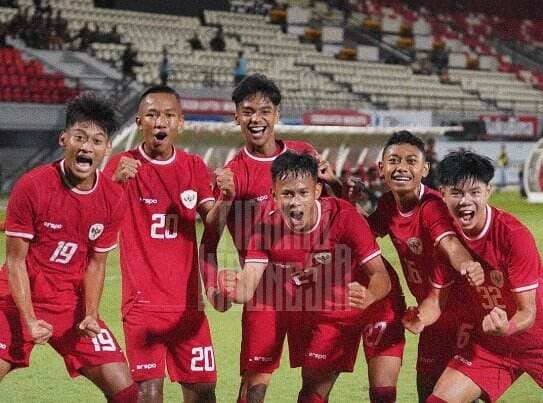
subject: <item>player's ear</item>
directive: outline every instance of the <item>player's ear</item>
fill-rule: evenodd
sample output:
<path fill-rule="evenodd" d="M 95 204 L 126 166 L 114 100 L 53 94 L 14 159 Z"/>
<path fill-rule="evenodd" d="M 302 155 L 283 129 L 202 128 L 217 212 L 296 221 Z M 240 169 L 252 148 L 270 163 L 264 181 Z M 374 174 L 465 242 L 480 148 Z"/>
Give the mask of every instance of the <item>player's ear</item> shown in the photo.
<path fill-rule="evenodd" d="M 442 197 L 442 199 L 445 195 L 445 187 L 441 186 L 439 186 L 439 191 Z"/>
<path fill-rule="evenodd" d="M 378 164 L 378 169 L 379 175 L 382 179 L 384 176 L 384 166 L 383 161 L 379 161 Z"/>
<path fill-rule="evenodd" d="M 423 179 L 424 178 L 428 175 L 430 168 L 429 162 L 425 160 L 422 175 Z"/>
<path fill-rule="evenodd" d="M 317 199 L 321 196 L 322 192 L 322 187 L 323 189 L 322 183 L 317 181 L 315 187 L 315 199 Z"/>
<path fill-rule="evenodd" d="M 240 126 L 239 114 L 236 108 L 236 111 L 234 115 L 234 120 L 238 126 L 239 124 Z"/>
<path fill-rule="evenodd" d="M 136 118 L 136 124 L 138 129 L 142 128 L 141 127 L 141 119 L 139 115 L 137 115 Z"/>
<path fill-rule="evenodd" d="M 59 136 L 59 145 L 63 147 L 66 145 L 67 138 L 67 134 L 65 130 L 62 130 Z"/>

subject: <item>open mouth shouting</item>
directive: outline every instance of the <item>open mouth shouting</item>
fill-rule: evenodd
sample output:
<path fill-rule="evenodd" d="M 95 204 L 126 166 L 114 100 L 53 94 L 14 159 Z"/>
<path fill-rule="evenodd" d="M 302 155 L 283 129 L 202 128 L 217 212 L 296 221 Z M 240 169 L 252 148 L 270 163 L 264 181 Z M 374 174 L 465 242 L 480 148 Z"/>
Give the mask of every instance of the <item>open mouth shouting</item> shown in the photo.
<path fill-rule="evenodd" d="M 258 139 L 262 138 L 266 130 L 266 126 L 258 125 L 254 125 L 256 126 L 252 126 L 248 127 L 248 130 L 251 135 L 254 139 Z"/>
<path fill-rule="evenodd" d="M 462 226 L 470 226 L 473 222 L 474 217 L 475 215 L 475 211 L 471 209 L 463 209 L 458 212 L 458 217 L 460 222 Z"/>
<path fill-rule="evenodd" d="M 153 146 L 155 146 L 155 147 L 163 145 L 165 143 L 168 136 L 167 133 L 160 131 L 162 132 L 157 132 L 153 137 Z"/>
<path fill-rule="evenodd" d="M 86 173 L 90 171 L 92 167 L 93 163 L 93 159 L 90 157 L 86 155 L 81 154 L 76 157 L 75 162 L 75 166 L 76 170 L 82 173 Z"/>
<path fill-rule="evenodd" d="M 291 210 L 289 214 L 290 223 L 292 228 L 298 230 L 303 229 L 305 226 L 304 216 L 304 212 L 300 210 Z"/>

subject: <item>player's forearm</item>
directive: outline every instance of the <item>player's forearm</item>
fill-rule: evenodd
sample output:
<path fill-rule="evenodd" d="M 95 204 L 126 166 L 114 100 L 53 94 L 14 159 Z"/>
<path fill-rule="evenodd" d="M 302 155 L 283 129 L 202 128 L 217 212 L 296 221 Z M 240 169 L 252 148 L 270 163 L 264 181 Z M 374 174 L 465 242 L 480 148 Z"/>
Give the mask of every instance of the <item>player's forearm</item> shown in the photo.
<path fill-rule="evenodd" d="M 204 221 L 204 225 L 207 227 L 215 228 L 219 235 L 219 238 L 222 233 L 226 224 L 226 219 L 229 213 L 232 206 L 233 202 L 232 200 L 224 200 L 220 198 L 216 200 L 213 206 L 205 216 Z"/>
<path fill-rule="evenodd" d="M 440 251 L 446 256 L 449 262 L 456 272 L 462 272 L 462 265 L 473 261 L 472 257 L 456 236 L 451 235 L 447 236 L 440 241 L 439 246 Z"/>
<path fill-rule="evenodd" d="M 386 270 L 383 270 L 370 275 L 370 280 L 368 284 L 368 302 L 367 306 L 386 297 L 391 289 L 391 285 L 390 278 Z"/>
<path fill-rule="evenodd" d="M 249 263 L 245 262 L 243 269 L 237 275 L 236 289 L 235 294 L 233 297 L 234 301 L 238 303 L 247 303 L 252 299 L 264 272 L 266 268 L 267 264 L 259 263 Z"/>
<path fill-rule="evenodd" d="M 105 276 L 105 261 L 95 261 L 91 260 L 87 268 L 84 279 L 84 287 L 85 309 L 86 316 L 98 317 L 99 305 L 102 294 Z"/>
<path fill-rule="evenodd" d="M 32 303 L 30 283 L 25 262 L 23 261 L 13 261 L 8 257 L 6 260 L 5 270 L 6 268 L 9 289 L 15 304 L 19 310 L 22 320 L 28 323 L 36 318 Z"/>
<path fill-rule="evenodd" d="M 218 240 L 216 235 L 210 234 L 205 229 L 199 250 L 199 266 L 204 286 L 206 290 L 212 287 L 217 287 L 217 282 L 218 265 L 217 260 L 217 250 Z"/>
<path fill-rule="evenodd" d="M 431 292 L 419 305 L 417 308 L 418 312 L 418 317 L 422 323 L 425 327 L 429 326 L 436 322 L 439 318 L 441 314 L 441 308 L 440 304 L 439 295 L 435 293 Z"/>

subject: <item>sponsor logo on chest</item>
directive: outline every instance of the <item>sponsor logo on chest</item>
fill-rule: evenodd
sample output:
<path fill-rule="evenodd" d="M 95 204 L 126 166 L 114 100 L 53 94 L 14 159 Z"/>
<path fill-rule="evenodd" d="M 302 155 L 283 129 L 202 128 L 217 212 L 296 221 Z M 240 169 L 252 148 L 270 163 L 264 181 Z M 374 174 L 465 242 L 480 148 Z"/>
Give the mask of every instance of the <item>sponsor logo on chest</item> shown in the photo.
<path fill-rule="evenodd" d="M 158 204 L 158 199 L 152 198 L 148 198 L 140 197 L 140 202 L 145 204 L 148 205 L 153 205 Z"/>
<path fill-rule="evenodd" d="M 137 370 L 146 370 L 153 369 L 157 367 L 157 364 L 155 363 L 146 363 L 144 364 L 137 364 L 136 367 Z"/>
<path fill-rule="evenodd" d="M 102 233 L 104 229 L 104 225 L 100 223 L 96 223 L 96 224 L 91 225 L 90 229 L 89 227 L 89 232 L 88 236 L 91 241 L 93 241 L 97 239 Z"/>
<path fill-rule="evenodd" d="M 197 192 L 191 189 L 190 190 L 186 190 L 180 193 L 180 199 L 182 203 L 185 207 L 189 209 L 192 209 L 196 206 L 197 202 Z"/>
<path fill-rule="evenodd" d="M 266 194 L 267 195 L 262 195 L 255 198 L 253 199 L 256 201 L 260 203 L 261 202 L 268 200 L 269 196 Z"/>
<path fill-rule="evenodd" d="M 62 224 L 58 224 L 45 221 L 44 220 L 43 224 L 45 227 L 53 230 L 57 230 L 62 229 L 63 225 Z"/>

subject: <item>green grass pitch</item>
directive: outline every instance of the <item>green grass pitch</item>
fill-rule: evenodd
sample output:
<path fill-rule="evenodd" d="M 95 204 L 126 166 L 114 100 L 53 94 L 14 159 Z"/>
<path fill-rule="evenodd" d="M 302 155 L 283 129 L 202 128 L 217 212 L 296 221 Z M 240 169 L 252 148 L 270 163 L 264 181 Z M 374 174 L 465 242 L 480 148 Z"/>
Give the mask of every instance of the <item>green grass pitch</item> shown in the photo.
<path fill-rule="evenodd" d="M 30 368 L 15 371 L 9 374 L 0 386 L 0 402 L 9 403 L 44 402 L 101 402 L 105 400 L 97 388 L 82 377 L 72 380 L 68 377 L 61 358 L 48 346 L 35 347 L 32 357 Z M 239 380 L 238 372 L 240 339 L 240 307 L 236 306 L 228 312 L 221 314 L 208 309 L 213 334 L 219 378 L 217 388 L 217 402 L 235 402 Z M 118 262 L 118 255 L 115 251 L 110 258 L 100 313 L 122 343 L 122 333 L 120 319 L 120 276 Z M 530 228 L 538 243 L 539 250 L 543 252 L 543 230 L 541 226 L 543 211 L 541 206 L 528 204 L 513 193 L 498 193 L 493 197 L 492 204 L 510 211 L 518 217 Z M 341 375 L 330 397 L 330 402 L 366 402 L 368 385 L 365 361 L 361 352 L 354 373 Z M 288 358 L 284 356 L 281 368 L 276 372 L 269 387 L 266 401 L 272 403 L 294 402 L 300 385 L 300 370 L 288 368 Z M 407 334 L 407 345 L 398 387 L 398 402 L 416 402 L 415 370 L 416 352 L 416 338 Z M 523 376 L 499 402 L 543 402 L 543 393 L 529 377 Z M 224 237 L 221 246 L 221 259 L 225 267 L 231 267 L 236 265 L 235 253 L 229 237 Z M 181 402 L 180 387 L 167 381 L 165 385 L 165 402 Z M 380 242 L 384 253 L 395 267 L 399 267 L 398 260 L 389 240 Z M 4 252 L 4 236 L 0 234 L 0 258 L 3 262 Z M 414 300 L 409 296 L 408 302 L 412 304 Z"/>

